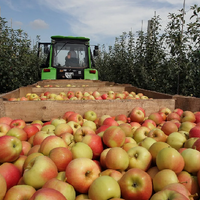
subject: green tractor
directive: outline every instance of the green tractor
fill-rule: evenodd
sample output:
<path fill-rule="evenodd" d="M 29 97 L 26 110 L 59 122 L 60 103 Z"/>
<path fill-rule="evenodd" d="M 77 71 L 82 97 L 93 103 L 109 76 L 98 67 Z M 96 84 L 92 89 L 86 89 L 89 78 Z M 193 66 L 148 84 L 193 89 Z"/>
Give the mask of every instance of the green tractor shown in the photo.
<path fill-rule="evenodd" d="M 42 51 L 47 57 L 46 62 L 39 67 L 42 69 L 41 76 L 41 80 L 52 79 L 52 80 L 59 79 L 79 79 L 98 80 L 98 71 L 95 69 L 93 57 L 98 55 L 98 46 L 94 46 L 93 56 L 90 44 L 90 39 L 85 37 L 60 36 L 51 36 L 51 43 L 45 43 L 39 42 L 38 47 L 38 56 L 40 56 Z"/>

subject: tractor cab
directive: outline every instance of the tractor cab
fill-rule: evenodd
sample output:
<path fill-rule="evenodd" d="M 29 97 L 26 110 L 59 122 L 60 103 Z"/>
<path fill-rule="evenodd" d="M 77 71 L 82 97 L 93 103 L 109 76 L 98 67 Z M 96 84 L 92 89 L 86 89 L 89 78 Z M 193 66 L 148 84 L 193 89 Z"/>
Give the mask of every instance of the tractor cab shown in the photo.
<path fill-rule="evenodd" d="M 60 36 L 51 36 L 51 43 L 39 43 L 39 50 L 42 44 L 48 46 L 43 50 L 48 54 L 47 56 L 46 65 L 41 66 L 42 70 L 41 77 L 42 80 L 49 79 L 83 79 L 98 80 L 98 71 L 94 67 L 93 55 L 96 56 L 98 52 L 98 46 L 95 46 L 92 56 L 90 45 L 89 42 L 89 38 L 82 37 Z"/>

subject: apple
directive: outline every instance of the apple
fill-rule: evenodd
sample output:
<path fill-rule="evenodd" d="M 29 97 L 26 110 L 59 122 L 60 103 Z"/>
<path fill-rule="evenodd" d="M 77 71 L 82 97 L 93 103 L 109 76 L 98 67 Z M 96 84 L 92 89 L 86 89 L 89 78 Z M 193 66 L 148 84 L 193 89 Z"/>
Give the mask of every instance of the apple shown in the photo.
<path fill-rule="evenodd" d="M 181 116 L 183 112 L 183 110 L 179 108 L 176 108 L 173 112 L 177 113 L 180 117 Z"/>
<path fill-rule="evenodd" d="M 181 122 L 181 124 L 179 128 L 179 131 L 185 131 L 189 133 L 189 132 L 192 128 L 196 126 L 196 123 L 195 123 L 188 121 L 184 121 L 186 122 Z"/>
<path fill-rule="evenodd" d="M 136 146 L 138 146 L 138 144 L 136 143 L 124 143 L 124 145 L 122 147 L 126 152 L 130 149 Z"/>
<path fill-rule="evenodd" d="M 40 145 L 34 145 L 36 146 L 32 146 L 27 155 L 27 156 L 33 153 L 38 153 L 40 148 Z"/>
<path fill-rule="evenodd" d="M 40 120 L 34 120 L 30 123 L 33 124 L 39 124 L 43 125 L 44 123 Z"/>
<path fill-rule="evenodd" d="M 94 180 L 98 178 L 100 174 L 100 170 L 98 165 L 92 160 L 88 158 L 76 158 L 71 161 L 66 168 L 65 174 L 66 173 L 67 182 L 72 185 L 77 192 L 82 193 L 87 193 L 90 187 Z"/>
<path fill-rule="evenodd" d="M 62 118 L 54 118 L 56 119 L 52 119 L 51 124 L 55 126 L 55 127 L 60 124 L 66 124 L 66 120 Z"/>
<path fill-rule="evenodd" d="M 103 115 L 99 118 L 98 122 L 98 126 L 102 126 L 103 122 L 106 118 L 110 118 L 112 116 L 108 115 Z"/>
<path fill-rule="evenodd" d="M 193 195 L 197 194 L 199 197 L 200 192 L 200 188 L 198 182 L 198 173 L 196 177 L 196 175 L 193 175 L 186 171 L 183 171 L 178 174 L 177 175 L 179 182 L 184 186 L 185 186 L 188 191 Z M 194 195 L 194 199 L 196 199 L 195 197 Z"/>
<path fill-rule="evenodd" d="M 162 190 L 157 192 L 152 195 L 151 200 L 158 200 L 162 199 L 162 200 L 166 199 L 166 200 L 170 199 L 179 200 L 189 200 L 189 197 L 187 197 L 181 193 L 173 190 L 168 189 L 164 189 Z"/>
<path fill-rule="evenodd" d="M 28 185 L 16 185 L 14 186 L 8 190 L 4 198 L 4 200 L 8 200 L 13 199 L 17 200 L 30 199 L 36 191 L 32 186 Z"/>
<path fill-rule="evenodd" d="M 67 123 L 67 120 L 70 114 L 71 116 L 71 114 L 76 112 L 73 111 L 69 111 L 65 112 L 63 116 L 61 117 L 66 120 Z"/>
<path fill-rule="evenodd" d="M 55 164 L 56 165 L 59 172 L 61 171 L 65 171 L 66 167 L 72 159 L 72 153 L 68 148 L 64 147 L 56 147 L 51 150 L 49 154 L 49 158 L 51 158 L 51 159 Z"/>
<path fill-rule="evenodd" d="M 7 184 L 5 179 L 3 175 L 0 174 L 0 183 L 1 187 L 0 194 L 0 200 L 4 200 L 3 199 L 7 191 Z"/>
<path fill-rule="evenodd" d="M 154 143 L 150 146 L 149 151 L 151 153 L 152 157 L 153 164 L 154 163 L 156 162 L 156 157 L 159 151 L 164 148 L 171 146 L 170 145 L 164 142 L 159 141 L 159 142 Z"/>
<path fill-rule="evenodd" d="M 134 132 L 131 125 L 128 123 L 123 123 L 118 126 L 125 132 L 126 137 L 133 137 Z"/>
<path fill-rule="evenodd" d="M 194 127 L 190 129 L 189 134 L 189 138 L 196 138 L 194 137 L 200 138 L 200 126 L 194 126 Z"/>
<path fill-rule="evenodd" d="M 35 188 L 35 189 L 39 189 L 49 180 L 53 178 L 57 177 L 58 173 L 57 168 L 55 164 L 49 157 L 45 156 L 38 156 L 36 157 L 30 161 L 24 170 L 23 177 L 25 184 L 29 185 Z"/>
<path fill-rule="evenodd" d="M 195 115 L 196 121 L 195 122 L 196 124 L 200 122 L 200 112 L 196 112 L 194 113 Z"/>
<path fill-rule="evenodd" d="M 121 196 L 121 192 L 120 187 L 118 183 L 115 179 L 110 176 L 101 176 L 97 178 L 93 181 L 93 182 L 89 188 L 88 193 L 88 195 L 89 199 L 96 200 L 101 199 L 105 199 L 120 198 Z"/>
<path fill-rule="evenodd" d="M 66 200 L 65 196 L 62 193 L 55 189 L 49 188 L 42 188 L 38 190 L 37 190 L 29 200 L 48 200 L 46 199 L 51 200 Z"/>
<path fill-rule="evenodd" d="M 157 142 L 154 138 L 148 137 L 144 138 L 140 143 L 139 141 L 138 145 L 143 147 L 147 149 L 148 150 L 153 143 Z"/>
<path fill-rule="evenodd" d="M 150 130 L 150 129 L 144 126 L 140 126 L 142 127 L 137 128 L 135 131 L 133 135 L 133 139 L 138 143 L 142 141 L 142 140 L 146 138 Z"/>
<path fill-rule="evenodd" d="M 75 91 L 75 97 L 78 97 L 76 98 L 81 99 L 83 97 L 83 93 L 81 91 L 77 91 L 76 93 Z"/>
<path fill-rule="evenodd" d="M 137 107 L 133 109 L 132 110 L 129 116 L 131 121 L 131 122 L 135 122 L 142 123 L 143 122 L 145 118 L 145 114 L 143 110 L 142 110 Z"/>
<path fill-rule="evenodd" d="M 89 127 L 87 127 L 83 126 L 85 127 L 81 126 L 83 127 L 78 128 L 74 134 L 73 133 L 75 142 L 81 142 L 86 135 L 89 134 L 95 134 L 95 131 Z"/>
<path fill-rule="evenodd" d="M 178 150 L 183 147 L 183 146 L 187 139 L 186 138 L 186 137 L 179 132 L 174 132 L 170 134 L 167 138 L 166 143 L 170 144 L 169 145 L 177 150 Z"/>
<path fill-rule="evenodd" d="M 27 133 L 27 137 L 28 139 L 32 136 L 36 134 L 39 130 L 37 127 L 31 124 L 26 124 L 24 128 L 22 129 Z"/>
<path fill-rule="evenodd" d="M 132 128 L 133 134 L 135 131 L 135 130 L 141 126 L 141 124 L 137 122 L 130 122 L 130 124 Z"/>
<path fill-rule="evenodd" d="M 71 116 L 70 114 L 67 120 L 67 122 L 73 121 L 77 123 L 81 126 L 83 125 L 83 118 L 80 114 L 76 113 L 72 113 Z"/>
<path fill-rule="evenodd" d="M 101 132 L 103 132 L 109 127 L 111 126 L 107 125 L 102 125 L 94 132 L 97 134 Z"/>
<path fill-rule="evenodd" d="M 88 134 L 83 137 L 82 142 L 87 144 L 92 150 L 93 151 L 93 155 L 92 159 L 98 159 L 100 157 L 101 153 L 102 152 L 104 148 L 102 140 L 100 136 L 95 134 Z"/>
<path fill-rule="evenodd" d="M 101 176 L 110 176 L 116 180 L 117 181 L 119 181 L 123 174 L 122 173 L 122 172 L 117 171 L 119 170 L 109 169 L 105 169 L 107 170 L 103 170 L 100 175 Z"/>
<path fill-rule="evenodd" d="M 102 152 L 100 156 L 100 160 L 99 158 L 100 162 L 100 164 L 103 169 L 107 169 L 106 163 L 105 158 L 106 160 L 106 156 L 108 152 L 111 148 L 105 148 Z"/>
<path fill-rule="evenodd" d="M 157 166 L 159 170 L 168 169 L 169 169 L 173 170 L 176 174 L 181 172 L 183 170 L 184 166 L 184 160 L 182 156 L 175 148 L 171 147 L 166 147 L 168 148 L 163 148 L 163 149 L 159 151 L 156 157 L 156 166 Z"/>
<path fill-rule="evenodd" d="M 153 120 L 156 124 L 157 125 L 161 124 L 163 122 L 163 118 L 162 117 L 159 113 L 160 112 L 153 112 L 155 113 L 151 113 L 148 117 L 148 119 L 149 119 Z"/>
<path fill-rule="evenodd" d="M 75 144 L 74 135 L 73 135 L 70 133 L 63 133 L 63 135 L 62 133 L 60 137 L 65 141 L 66 145 L 67 143 L 67 148 L 69 148 L 69 149 Z"/>
<path fill-rule="evenodd" d="M 174 183 L 167 185 L 162 189 L 165 190 L 165 189 L 172 190 L 178 192 L 182 194 L 188 198 L 191 199 L 192 198 L 191 194 L 185 186 L 181 183 Z"/>
<path fill-rule="evenodd" d="M 10 125 L 10 123 L 14 120 L 12 118 L 4 116 L 5 117 L 0 117 L 0 123 L 4 123 L 5 124 Z"/>
<path fill-rule="evenodd" d="M 187 142 L 185 142 L 183 147 L 186 148 L 192 148 L 194 143 L 195 143 L 196 140 L 198 140 L 198 138 L 190 138 L 185 141 Z"/>
<path fill-rule="evenodd" d="M 144 122 L 142 124 L 142 126 L 144 126 L 150 129 L 151 130 L 157 127 L 156 126 L 156 125 L 154 121 L 150 119 L 148 119 L 144 120 Z"/>
<path fill-rule="evenodd" d="M 115 118 L 116 121 L 124 121 L 122 122 L 127 123 L 128 119 L 127 121 L 127 116 L 124 114 L 118 114 Z"/>
<path fill-rule="evenodd" d="M 75 143 L 71 148 L 72 156 L 73 159 L 78 158 L 87 158 L 92 159 L 93 157 L 93 152 L 90 146 L 83 142 L 79 142 Z"/>
<path fill-rule="evenodd" d="M 12 128 L 15 127 L 22 128 L 22 129 L 26 126 L 26 122 L 24 120 L 20 119 L 14 119 L 16 120 L 12 120 L 10 123 L 10 127 Z"/>
<path fill-rule="evenodd" d="M 197 173 L 200 169 L 200 152 L 198 150 L 189 148 L 185 150 L 181 153 L 181 154 L 183 158 L 185 163 L 184 170 L 190 173 Z"/>
<path fill-rule="evenodd" d="M 97 115 L 95 111 L 89 110 L 90 111 L 86 111 L 83 115 L 83 118 L 88 120 L 91 121 L 95 121 L 97 119 Z"/>
<path fill-rule="evenodd" d="M 189 111 L 183 111 L 183 112 L 181 116 L 181 122 L 187 122 L 185 121 L 190 122 L 194 123 L 196 121 L 195 114 L 193 112 Z"/>
<path fill-rule="evenodd" d="M 122 148 L 120 147 L 114 147 L 110 149 L 107 153 L 105 159 L 105 161 L 107 168 L 116 170 L 120 171 L 124 171 L 128 168 L 129 164 L 129 157 L 128 153 Z"/>
<path fill-rule="evenodd" d="M 170 113 L 167 117 L 167 121 L 176 120 L 180 122 L 181 121 L 181 117 L 179 116 L 180 115 L 174 112 Z"/>
<path fill-rule="evenodd" d="M 30 161 L 35 158 L 39 156 L 43 156 L 43 154 L 38 152 L 33 152 L 32 154 L 28 155 L 27 156 L 24 162 L 23 168 L 25 169 Z"/>
<path fill-rule="evenodd" d="M 174 122 L 170 121 L 166 121 L 166 123 L 165 121 L 161 128 L 162 131 L 167 135 L 169 135 L 173 132 L 178 132 L 178 130 L 179 130 L 177 126 Z"/>
<path fill-rule="evenodd" d="M 20 155 L 17 160 L 16 160 L 13 162 L 12 162 L 19 170 L 21 174 L 23 174 L 23 170 L 24 172 L 23 167 L 24 163 L 27 157 L 28 156 L 22 155 Z"/>
<path fill-rule="evenodd" d="M 67 145 L 63 139 L 57 136 L 53 135 L 46 137 L 42 142 L 40 145 L 40 147 L 39 152 L 46 156 L 48 156 L 51 150 L 57 147 L 67 147 Z"/>
<path fill-rule="evenodd" d="M 0 123 L 0 134 L 3 133 L 2 135 L 5 135 L 11 128 L 8 124 L 4 123 Z"/>
<path fill-rule="evenodd" d="M 31 101 L 35 100 L 39 100 L 39 96 L 36 94 L 31 94 L 29 97 L 30 102 Z"/>
<path fill-rule="evenodd" d="M 176 174 L 173 170 L 169 169 L 163 169 L 156 173 L 156 174 L 153 178 L 153 188 L 155 192 L 161 191 L 166 185 L 173 183 L 177 183 L 179 182 L 178 178 Z"/>
<path fill-rule="evenodd" d="M 20 180 L 21 176 L 21 173 L 19 169 L 12 163 L 4 162 L 6 163 L 1 164 L 0 167 L 0 173 L 4 178 L 6 182 L 7 187 L 7 191 L 8 190 L 15 185 L 17 185 L 19 180 Z"/>
<path fill-rule="evenodd" d="M 167 138 L 167 136 L 164 132 L 164 131 L 158 128 L 153 128 L 155 129 L 150 130 L 147 135 L 149 137 L 153 139 L 158 142 L 158 141 L 165 142 L 166 142 Z"/>
<path fill-rule="evenodd" d="M 34 135 L 33 136 L 33 146 L 38 145 L 40 145 L 45 138 L 52 135 L 55 135 L 54 132 L 49 130 L 50 131 L 41 131 L 43 130 L 39 131 Z"/>
<path fill-rule="evenodd" d="M 81 126 L 79 123 L 72 121 L 71 121 L 66 124 L 70 125 L 71 129 L 72 127 L 73 133 L 73 135 L 76 131 L 77 130 L 82 127 Z"/>
<path fill-rule="evenodd" d="M 146 171 L 150 176 L 153 181 L 153 177 L 160 171 L 157 166 L 153 166 L 151 167 Z"/>
<path fill-rule="evenodd" d="M 112 117 L 108 117 L 110 118 L 106 118 L 103 122 L 102 125 L 114 126 L 118 126 L 119 125 L 117 121 L 115 121 Z"/>
<path fill-rule="evenodd" d="M 42 188 L 51 188 L 56 190 L 63 194 L 67 200 L 75 200 L 76 196 L 76 192 L 73 186 L 66 182 L 59 180 L 57 178 L 53 178 L 51 179 L 44 184 Z"/>
<path fill-rule="evenodd" d="M 120 127 L 116 126 L 111 126 L 105 130 L 103 135 L 103 139 L 102 137 L 104 144 L 108 147 L 119 147 L 123 145 L 125 141 L 125 137 L 126 137 L 125 133 Z"/>
<path fill-rule="evenodd" d="M 120 186 L 121 190 L 121 197 L 127 200 L 138 199 L 146 199 L 146 200 L 150 199 L 151 196 L 153 191 L 152 188 L 152 182 L 151 178 L 148 173 L 140 169 L 136 168 L 132 168 L 125 172 L 122 177 L 118 182 Z"/>
<path fill-rule="evenodd" d="M 132 148 L 127 151 L 127 153 L 129 157 L 129 162 L 128 169 L 134 168 L 138 168 L 143 170 L 146 171 L 148 170 L 151 165 L 152 160 L 152 156 L 149 151 L 145 148 L 141 146 L 136 146 Z"/>
<path fill-rule="evenodd" d="M 170 108 L 166 107 L 161 107 L 158 112 L 162 112 L 163 113 L 167 116 L 172 112 Z"/>
<path fill-rule="evenodd" d="M 73 134 L 73 130 L 69 124 L 65 123 L 60 123 L 62 124 L 58 124 L 55 128 L 55 131 L 54 132 L 56 136 L 59 136 L 64 133 L 69 133 Z"/>
<path fill-rule="evenodd" d="M 89 127 L 93 130 L 96 131 L 97 129 L 97 124 L 96 126 L 95 122 L 87 120 L 88 121 L 84 121 L 82 127 Z"/>
<path fill-rule="evenodd" d="M 28 138 L 28 136 L 26 132 L 22 129 L 17 127 L 14 127 L 12 128 L 8 131 L 6 135 L 13 136 L 17 138 L 21 141 L 26 141 Z"/>
<path fill-rule="evenodd" d="M 19 156 L 22 150 L 22 145 L 21 141 L 17 138 L 13 136 L 5 135 L 0 137 L 0 163 L 8 162 L 12 162 L 16 160 Z"/>
<path fill-rule="evenodd" d="M 95 98 L 98 97 L 102 96 L 101 95 L 98 91 L 94 91 L 92 94 Z"/>

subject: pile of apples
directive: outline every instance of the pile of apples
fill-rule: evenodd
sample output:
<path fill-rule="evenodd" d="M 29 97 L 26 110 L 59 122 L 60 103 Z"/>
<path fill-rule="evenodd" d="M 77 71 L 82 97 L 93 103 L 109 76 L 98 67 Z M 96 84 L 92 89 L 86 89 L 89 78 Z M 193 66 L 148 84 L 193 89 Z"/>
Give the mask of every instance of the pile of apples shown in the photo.
<path fill-rule="evenodd" d="M 166 107 L 160 108 L 160 110 L 146 116 L 145 110 L 141 107 L 134 107 L 128 116 L 122 114 L 115 116 L 106 115 L 98 116 L 95 111 L 89 110 L 82 115 L 72 111 L 66 111 L 63 116 L 51 119 L 50 121 L 43 122 L 39 119 L 28 123 L 21 119 L 13 119 L 9 117 L 0 117 L 0 200 L 20 200 L 24 199 L 35 200 L 109 200 L 197 200 L 200 196 L 200 112 L 183 111 L 182 109 L 177 108 L 173 111 Z"/>
<path fill-rule="evenodd" d="M 24 101 L 43 100 L 104 100 L 131 99 L 150 99 L 142 93 L 138 93 L 125 91 L 118 93 L 120 92 L 109 91 L 106 93 L 101 94 L 101 93 L 97 91 L 91 92 L 86 92 L 76 91 L 78 92 L 68 91 L 67 93 L 63 92 L 60 92 L 59 94 L 48 92 L 50 91 L 45 91 L 47 92 L 42 93 L 39 95 L 38 95 L 34 93 L 27 93 L 26 96 L 19 98 L 15 98 L 13 97 L 7 100 L 12 101 Z"/>
<path fill-rule="evenodd" d="M 89 85 L 85 84 L 80 85 L 68 84 L 66 86 L 62 85 L 57 85 L 59 84 L 54 85 L 50 84 L 45 84 L 47 85 L 42 86 L 38 84 L 34 87 L 40 88 L 43 87 L 47 88 L 50 87 L 50 88 L 54 87 L 58 88 L 59 87 L 89 87 Z M 112 86 L 111 84 L 110 86 Z"/>

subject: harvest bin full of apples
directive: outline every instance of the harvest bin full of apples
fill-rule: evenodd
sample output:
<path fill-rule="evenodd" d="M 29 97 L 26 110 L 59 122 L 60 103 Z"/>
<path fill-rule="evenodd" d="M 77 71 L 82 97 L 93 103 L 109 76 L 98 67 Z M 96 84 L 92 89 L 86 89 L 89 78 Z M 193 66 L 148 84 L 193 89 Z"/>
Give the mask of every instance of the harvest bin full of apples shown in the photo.
<path fill-rule="evenodd" d="M 158 110 L 148 114 L 144 108 L 140 106 L 132 107 L 130 114 L 106 114 L 100 115 L 95 112 L 95 109 L 86 111 L 81 114 L 70 109 L 65 111 L 63 115 L 56 116 L 50 120 L 45 122 L 38 118 L 29 123 L 22 119 L 5 116 L 0 117 L 0 200 L 19 200 L 23 199 L 36 200 L 40 199 L 49 200 L 106 200 L 111 199 L 115 200 L 119 199 L 130 200 L 166 200 L 170 199 L 177 200 L 191 200 L 199 199 L 200 193 L 200 114 L 199 110 L 194 112 L 177 108 L 172 110 L 167 107 L 162 107 Z"/>

